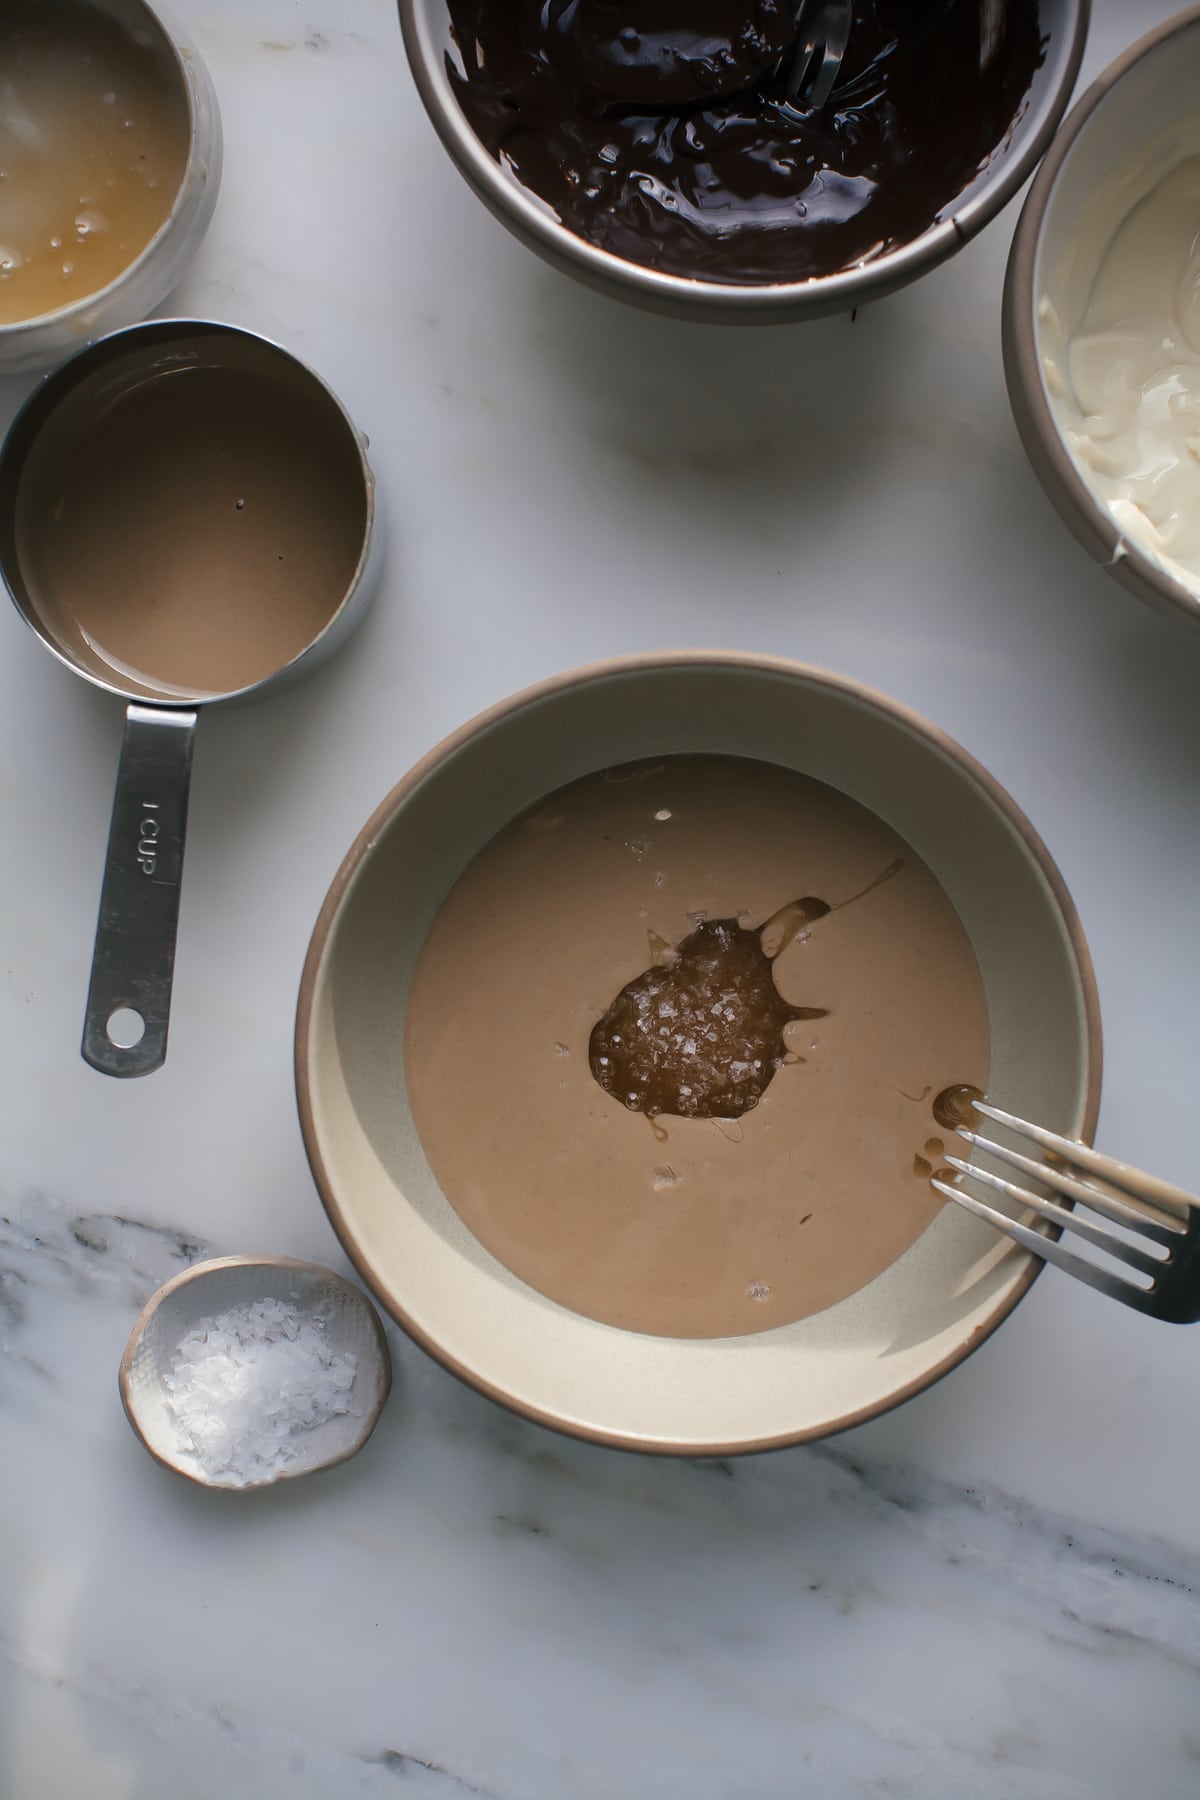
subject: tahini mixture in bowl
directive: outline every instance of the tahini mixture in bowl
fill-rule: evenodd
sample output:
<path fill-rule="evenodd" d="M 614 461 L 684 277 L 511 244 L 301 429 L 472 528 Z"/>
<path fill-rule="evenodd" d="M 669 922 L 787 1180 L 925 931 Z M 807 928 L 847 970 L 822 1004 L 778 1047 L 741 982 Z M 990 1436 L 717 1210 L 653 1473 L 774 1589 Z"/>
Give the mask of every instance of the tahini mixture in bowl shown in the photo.
<path fill-rule="evenodd" d="M 661 759 L 606 770 L 555 791 L 500 832 L 460 877 L 440 910 L 418 961 L 405 1014 L 405 1069 L 415 1123 L 435 1174 L 466 1226 L 509 1270 L 563 1306 L 624 1329 L 686 1337 L 733 1336 L 786 1324 L 846 1298 L 909 1248 L 942 1206 L 928 1179 L 945 1143 L 933 1109 L 943 1089 L 986 1085 L 989 1040 L 983 984 L 966 934 L 942 888 L 909 846 L 869 811 L 831 787 L 762 761 L 705 756 Z"/>

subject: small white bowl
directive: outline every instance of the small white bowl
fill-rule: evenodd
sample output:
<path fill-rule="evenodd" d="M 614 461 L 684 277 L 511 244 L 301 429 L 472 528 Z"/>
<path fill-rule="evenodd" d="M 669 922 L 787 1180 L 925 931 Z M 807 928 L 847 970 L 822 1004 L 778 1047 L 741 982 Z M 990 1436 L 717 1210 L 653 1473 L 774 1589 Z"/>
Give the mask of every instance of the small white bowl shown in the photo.
<path fill-rule="evenodd" d="M 207 67 L 184 30 L 144 0 L 89 0 L 89 8 L 112 19 L 140 44 L 153 49 L 167 79 L 176 86 L 189 120 L 189 151 L 179 188 L 169 215 L 144 250 L 108 285 L 58 310 L 0 326 L 0 375 L 48 369 L 94 338 L 144 318 L 177 285 L 207 230 L 216 204 L 222 169 L 222 129 L 215 91 Z"/>
<path fill-rule="evenodd" d="M 391 1387 L 391 1361 L 383 1328 L 374 1306 L 358 1288 L 321 1266 L 280 1256 L 256 1257 L 242 1255 L 197 1263 L 156 1291 L 134 1325 L 120 1365 L 118 1389 L 131 1426 L 155 1461 L 201 1486 L 243 1491 L 274 1485 L 344 1462 L 361 1450 L 374 1429 Z M 305 1432 L 294 1459 L 277 1474 L 261 1479 L 240 1479 L 227 1472 L 216 1477 L 205 1471 L 172 1407 L 164 1378 L 172 1354 L 193 1327 L 237 1305 L 272 1299 L 294 1304 L 298 1310 L 323 1320 L 328 1347 L 336 1353 L 356 1355 L 357 1365 L 349 1397 L 354 1411 L 335 1416 Z"/>
<path fill-rule="evenodd" d="M 1002 315 L 1005 372 L 1015 421 L 1031 463 L 1056 511 L 1092 558 L 1127 589 L 1170 617 L 1200 627 L 1200 583 L 1189 584 L 1152 553 L 1127 535 L 1073 453 L 1063 432 L 1070 413 L 1049 371 L 1061 368 L 1072 331 L 1084 315 L 1108 235 L 1182 155 L 1200 153 L 1200 7 L 1193 7 L 1143 37 L 1101 74 L 1072 110 L 1030 188 L 1013 241 L 1006 277 Z"/>

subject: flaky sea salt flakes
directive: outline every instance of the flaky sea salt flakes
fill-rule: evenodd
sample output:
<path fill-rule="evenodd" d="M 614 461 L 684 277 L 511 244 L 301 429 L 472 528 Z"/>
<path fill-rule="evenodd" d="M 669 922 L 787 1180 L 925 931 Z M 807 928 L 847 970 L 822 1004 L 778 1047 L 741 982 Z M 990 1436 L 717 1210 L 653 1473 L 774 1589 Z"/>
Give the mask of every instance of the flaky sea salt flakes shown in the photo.
<path fill-rule="evenodd" d="M 277 1298 L 239 1304 L 191 1329 L 178 1345 L 163 1376 L 169 1402 L 186 1444 L 207 1476 L 258 1482 L 276 1477 L 301 1455 L 305 1434 L 337 1416 L 362 1412 L 350 1399 L 358 1358 L 352 1353 L 334 1351 L 327 1339 L 324 1320 Z"/>

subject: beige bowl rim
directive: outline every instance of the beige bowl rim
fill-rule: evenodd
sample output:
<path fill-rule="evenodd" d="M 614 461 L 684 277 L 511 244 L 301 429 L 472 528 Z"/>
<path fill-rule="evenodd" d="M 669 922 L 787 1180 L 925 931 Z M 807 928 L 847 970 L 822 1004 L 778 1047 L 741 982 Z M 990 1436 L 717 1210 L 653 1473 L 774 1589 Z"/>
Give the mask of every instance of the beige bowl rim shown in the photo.
<path fill-rule="evenodd" d="M 831 1436 L 879 1416 L 940 1380 L 990 1337 L 1028 1291 L 1045 1265 L 1035 1258 L 999 1302 L 985 1327 L 977 1328 L 938 1365 L 876 1402 L 817 1426 L 750 1441 L 687 1444 L 630 1437 L 618 1431 L 579 1426 L 521 1402 L 475 1370 L 468 1369 L 414 1321 L 402 1299 L 361 1254 L 324 1159 L 313 1106 L 309 1059 L 317 978 L 348 888 L 395 812 L 437 766 L 495 724 L 548 697 L 619 674 L 685 667 L 727 667 L 804 680 L 871 706 L 942 752 L 982 789 L 1012 827 L 1039 868 L 1061 914 L 1079 980 L 1086 1023 L 1087 1086 L 1081 1130 L 1083 1141 L 1092 1143 L 1099 1111 L 1102 1065 L 1102 1036 L 1098 994 L 1091 957 L 1074 902 L 1042 839 L 1006 791 L 974 757 L 918 713 L 861 682 L 785 658 L 736 651 L 686 650 L 628 655 L 582 665 L 529 686 L 475 715 L 424 755 L 390 791 L 359 832 L 335 876 L 316 921 L 301 977 L 294 1040 L 296 1095 L 304 1145 L 321 1201 L 344 1251 L 368 1288 L 415 1342 L 443 1368 L 496 1403 L 558 1433 L 614 1448 L 688 1457 L 721 1457 L 768 1451 Z"/>

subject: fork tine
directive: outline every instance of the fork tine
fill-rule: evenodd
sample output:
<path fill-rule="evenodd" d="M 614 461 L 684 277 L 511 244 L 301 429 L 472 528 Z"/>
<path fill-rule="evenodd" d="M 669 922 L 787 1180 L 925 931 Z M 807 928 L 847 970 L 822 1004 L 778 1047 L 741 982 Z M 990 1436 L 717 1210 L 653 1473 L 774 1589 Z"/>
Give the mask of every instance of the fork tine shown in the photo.
<path fill-rule="evenodd" d="M 990 1187 L 1065 1229 L 1069 1229 L 1108 1254 L 1153 1277 L 1161 1274 L 1166 1266 L 1164 1259 L 1154 1257 L 1109 1230 L 1053 1202 L 1034 1195 L 1001 1176 L 967 1163 L 953 1155 L 947 1155 L 946 1161 L 967 1176 Z"/>
<path fill-rule="evenodd" d="M 820 69 L 813 82 L 809 102 L 813 110 L 821 110 L 827 102 L 837 78 L 846 49 L 852 21 L 852 9 L 847 0 L 833 0 L 825 6 L 824 21 L 824 42 L 820 47 L 822 60 Z"/>
<path fill-rule="evenodd" d="M 1144 1312 L 1152 1312 L 1156 1309 L 1153 1290 L 1144 1289 L 1066 1249 L 1058 1241 L 1048 1238 L 963 1190 L 951 1186 L 934 1176 L 930 1184 L 947 1198 L 980 1217 L 1028 1250 L 1109 1296 Z"/>
<path fill-rule="evenodd" d="M 795 40 L 785 79 L 785 90 L 790 97 L 797 97 L 820 50 L 819 34 L 813 27 L 814 5 L 816 0 L 799 0 L 794 17 Z"/>
<path fill-rule="evenodd" d="M 1008 1164 L 1067 1197 L 1077 1200 L 1114 1222 L 1127 1225 L 1168 1248 L 1177 1243 L 1183 1225 L 1169 1225 L 1149 1216 L 1140 1208 L 1130 1205 L 1115 1194 L 1107 1193 L 1073 1176 L 1054 1165 L 1039 1161 L 961 1127 L 957 1134 L 974 1147 Z"/>
<path fill-rule="evenodd" d="M 799 101 L 807 86 L 807 97 L 800 102 L 806 110 L 819 111 L 825 106 L 839 73 L 853 21 L 853 10 L 850 0 L 798 0 L 794 14 L 795 47 L 787 66 L 784 89 L 791 99 Z"/>
<path fill-rule="evenodd" d="M 1184 1190 L 1098 1152 L 1090 1147 L 1023 1120 L 986 1102 L 975 1101 L 975 1109 L 993 1120 L 1060 1156 L 1069 1163 L 1113 1185 L 1123 1188 L 1133 1197 L 1181 1220 L 1184 1229 L 1195 1210 L 1195 1198 Z"/>

